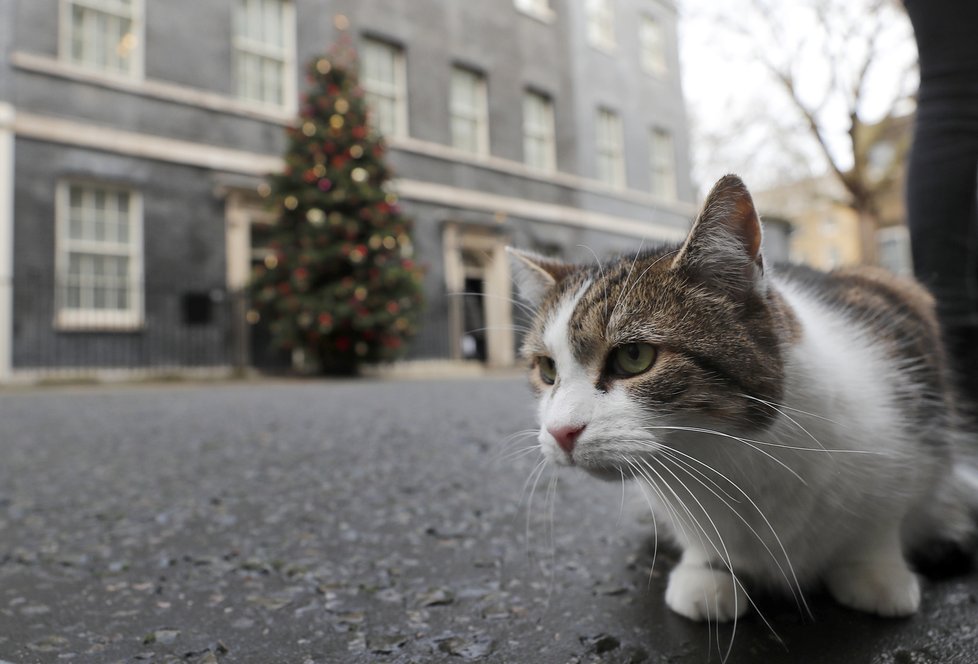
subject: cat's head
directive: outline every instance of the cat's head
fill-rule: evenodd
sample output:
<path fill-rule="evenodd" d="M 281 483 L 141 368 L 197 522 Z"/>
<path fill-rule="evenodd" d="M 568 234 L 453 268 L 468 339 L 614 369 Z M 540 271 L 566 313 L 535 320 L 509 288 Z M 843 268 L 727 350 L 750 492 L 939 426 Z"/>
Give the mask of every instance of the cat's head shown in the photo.
<path fill-rule="evenodd" d="M 521 351 L 530 364 L 530 380 L 539 398 L 540 443 L 545 455 L 558 464 L 580 466 L 600 476 L 615 478 L 630 473 L 621 460 L 655 452 L 680 427 L 723 427 L 727 430 L 750 431 L 768 425 L 772 411 L 758 399 L 777 403 L 782 392 L 782 348 L 793 333 L 791 321 L 769 283 L 761 253 L 762 229 L 748 190 L 737 176 L 725 176 L 714 186 L 683 245 L 650 250 L 603 264 L 571 265 L 517 250 L 510 250 L 519 294 L 536 309 L 535 319 Z"/>

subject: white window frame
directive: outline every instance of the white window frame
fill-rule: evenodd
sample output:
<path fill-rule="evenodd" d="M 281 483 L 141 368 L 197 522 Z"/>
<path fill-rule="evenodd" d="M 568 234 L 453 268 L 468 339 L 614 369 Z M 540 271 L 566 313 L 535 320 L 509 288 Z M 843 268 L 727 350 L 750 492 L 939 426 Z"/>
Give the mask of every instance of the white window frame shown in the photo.
<path fill-rule="evenodd" d="M 478 71 L 455 64 L 452 69 L 449 100 L 452 132 L 452 146 L 456 149 L 466 153 L 482 156 L 488 156 L 490 151 L 488 112 L 488 89 L 486 76 Z M 476 84 L 476 109 L 461 108 L 456 104 L 455 95 L 455 82 L 456 74 L 474 77 Z M 475 123 L 476 131 L 476 149 L 474 153 L 466 148 L 459 146 L 454 132 L 455 118 L 458 118 Z"/>
<path fill-rule="evenodd" d="M 672 200 L 677 199 L 677 166 L 675 140 L 672 132 L 664 127 L 652 127 L 649 132 L 649 147 L 650 187 L 652 194 L 663 199 Z M 666 150 L 662 149 L 665 144 Z"/>
<path fill-rule="evenodd" d="M 552 99 L 547 95 L 532 89 L 525 89 L 523 103 L 523 131 L 524 163 L 531 168 L 544 172 L 552 172 L 556 170 L 556 146 L 554 105 Z M 530 122 L 528 104 L 542 102 L 544 119 L 542 125 L 536 126 Z M 529 159 L 530 150 L 528 145 L 532 142 L 539 143 L 542 147 L 542 152 L 544 156 L 544 163 L 540 164 L 531 163 Z"/>
<path fill-rule="evenodd" d="M 669 72 L 666 43 L 666 33 L 661 21 L 651 15 L 643 14 L 640 19 L 639 34 L 642 69 L 649 74 L 661 78 L 665 78 Z"/>
<path fill-rule="evenodd" d="M 294 0 L 281 0 L 283 9 L 282 20 L 283 35 L 281 48 L 253 40 L 235 33 L 236 14 L 239 10 L 240 2 L 268 2 L 274 0 L 233 0 L 231 20 L 232 28 L 232 96 L 242 103 L 260 108 L 282 109 L 293 113 L 297 108 L 296 65 L 296 14 Z M 242 92 L 237 57 L 242 53 L 269 60 L 274 60 L 282 63 L 282 99 L 280 103 L 246 96 Z"/>
<path fill-rule="evenodd" d="M 595 163 L 597 179 L 607 185 L 616 189 L 624 189 L 626 185 L 626 177 L 624 147 L 624 133 L 621 115 L 614 110 L 600 106 L 597 110 L 595 140 Z M 603 158 L 610 162 L 610 168 L 607 175 L 601 165 Z M 610 132 L 608 136 L 604 136 L 603 125 L 609 120 Z"/>
<path fill-rule="evenodd" d="M 61 180 L 56 187 L 55 216 L 55 302 L 54 323 L 56 328 L 71 330 L 116 330 L 123 331 L 139 329 L 143 326 L 145 317 L 145 304 L 143 270 L 143 201 L 141 193 L 128 187 L 83 180 Z M 97 190 L 127 194 L 129 198 L 129 238 L 126 255 L 129 260 L 129 307 L 125 310 L 86 308 L 68 308 L 66 304 L 69 256 L 73 249 L 84 253 L 104 253 L 115 256 L 123 256 L 122 245 L 114 244 L 114 252 L 98 246 L 98 241 L 77 240 L 69 238 L 70 202 L 71 187 L 79 187 L 90 192 Z"/>
<path fill-rule="evenodd" d="M 587 32 L 588 40 L 592 47 L 607 51 L 613 51 L 617 45 L 615 25 L 616 15 L 614 0 L 586 0 Z"/>
<path fill-rule="evenodd" d="M 891 226 L 884 227 L 877 230 L 876 235 L 877 251 L 879 256 L 883 257 L 882 247 L 883 243 L 889 241 L 894 241 L 903 254 L 903 262 L 896 271 L 893 266 L 885 265 L 880 264 L 898 275 L 909 276 L 913 275 L 913 269 L 912 256 L 910 242 L 909 229 L 904 225 Z"/>
<path fill-rule="evenodd" d="M 546 23 L 552 23 L 555 19 L 555 11 L 550 5 L 550 0 L 514 0 L 514 5 L 518 11 L 526 15 Z"/>
<path fill-rule="evenodd" d="M 114 0 L 59 0 L 59 60 L 107 76 L 127 79 L 142 80 L 145 74 L 145 0 L 131 0 L 129 14 Z M 72 10 L 75 5 L 85 9 L 131 20 L 131 32 L 136 42 L 130 55 L 128 70 L 107 69 L 86 61 L 74 59 L 72 46 L 74 33 Z"/>
<path fill-rule="evenodd" d="M 394 107 L 394 131 L 387 136 L 404 138 L 408 136 L 407 74 L 406 65 L 406 59 L 403 48 L 394 43 L 373 37 L 364 37 L 362 47 L 365 54 L 367 47 L 375 46 L 389 50 L 393 55 L 393 62 L 394 82 L 390 83 L 367 78 L 365 68 L 362 68 L 361 84 L 368 95 L 373 95 L 387 98 L 393 101 Z"/>

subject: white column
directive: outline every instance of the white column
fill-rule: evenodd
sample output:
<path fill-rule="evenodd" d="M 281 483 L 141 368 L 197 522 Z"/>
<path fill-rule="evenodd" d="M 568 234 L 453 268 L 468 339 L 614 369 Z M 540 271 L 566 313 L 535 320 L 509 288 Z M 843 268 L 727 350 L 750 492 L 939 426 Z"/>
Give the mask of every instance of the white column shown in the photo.
<path fill-rule="evenodd" d="M 0 101 L 0 384 L 9 381 L 12 375 L 13 289 L 14 189 L 14 106 Z"/>
<path fill-rule="evenodd" d="M 512 311 L 512 284 L 508 257 L 505 251 L 506 241 L 496 239 L 495 246 L 490 253 L 491 259 L 486 271 L 484 286 L 486 294 L 485 300 L 488 357 L 489 365 L 495 367 L 509 367 L 515 364 Z"/>

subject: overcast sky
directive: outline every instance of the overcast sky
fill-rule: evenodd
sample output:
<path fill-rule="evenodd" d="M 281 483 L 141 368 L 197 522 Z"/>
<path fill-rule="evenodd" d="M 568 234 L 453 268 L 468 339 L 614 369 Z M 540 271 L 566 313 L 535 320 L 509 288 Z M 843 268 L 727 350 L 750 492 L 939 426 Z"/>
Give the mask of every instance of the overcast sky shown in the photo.
<path fill-rule="evenodd" d="M 772 146 L 767 136 L 771 124 L 766 118 L 777 116 L 787 118 L 792 111 L 784 95 L 752 53 L 760 45 L 779 58 L 778 45 L 766 43 L 760 17 L 748 21 L 753 39 L 741 38 L 726 22 L 717 20 L 718 7 L 737 16 L 749 16 L 753 0 L 679 0 L 680 22 L 680 51 L 683 81 L 694 142 L 694 178 L 702 193 L 723 172 L 737 170 L 761 186 L 773 184 L 786 173 L 822 172 L 825 168 L 812 144 L 799 146 L 802 158 Z M 879 118 L 889 106 L 907 67 L 917 59 L 909 24 L 902 12 L 892 12 L 891 28 L 882 42 L 883 56 L 878 58 L 871 71 L 870 84 L 863 116 L 870 120 Z M 827 68 L 825 56 L 814 47 L 799 55 L 793 51 L 812 31 L 812 13 L 804 9 L 814 1 L 832 2 L 837 0 L 800 0 L 790 3 L 772 1 L 771 6 L 783 18 L 784 28 L 779 33 L 792 57 L 799 61 L 799 81 L 812 103 L 824 94 Z M 844 161 L 847 113 L 839 103 L 829 103 L 825 113 L 833 132 L 832 141 Z M 849 0 L 845 6 L 858 13 L 861 0 Z M 917 82 L 913 76 L 905 84 L 912 90 Z"/>

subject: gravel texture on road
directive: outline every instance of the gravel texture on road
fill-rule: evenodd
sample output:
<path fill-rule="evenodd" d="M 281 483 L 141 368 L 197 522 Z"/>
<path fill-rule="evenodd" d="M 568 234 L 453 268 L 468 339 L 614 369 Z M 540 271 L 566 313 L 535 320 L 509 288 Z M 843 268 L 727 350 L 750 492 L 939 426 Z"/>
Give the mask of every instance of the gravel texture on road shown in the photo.
<path fill-rule="evenodd" d="M 974 575 L 926 584 L 921 613 L 907 620 L 884 620 L 841 609 L 815 593 L 809 618 L 784 601 L 762 601 L 766 622 L 751 612 L 734 627 L 706 628 L 668 612 L 663 601 L 665 577 L 676 558 L 661 545 L 653 561 L 652 527 L 618 483 L 604 483 L 575 472 L 561 472 L 554 491 L 548 470 L 537 484 L 529 510 L 527 481 L 538 460 L 530 437 L 508 442 L 510 435 L 533 428 L 531 394 L 521 379 L 302 382 L 62 388 L 0 394 L 0 660 L 17 664 L 44 662 L 316 663 L 335 662 L 692 663 L 721 662 L 729 647 L 728 663 L 880 664 L 978 663 L 978 578 Z"/>

